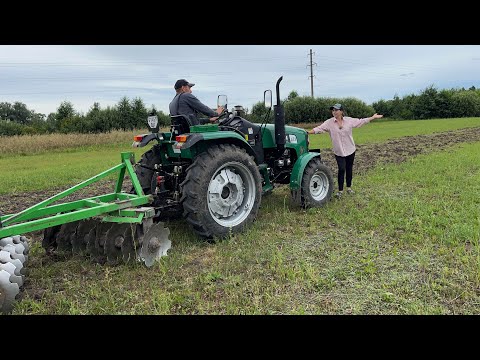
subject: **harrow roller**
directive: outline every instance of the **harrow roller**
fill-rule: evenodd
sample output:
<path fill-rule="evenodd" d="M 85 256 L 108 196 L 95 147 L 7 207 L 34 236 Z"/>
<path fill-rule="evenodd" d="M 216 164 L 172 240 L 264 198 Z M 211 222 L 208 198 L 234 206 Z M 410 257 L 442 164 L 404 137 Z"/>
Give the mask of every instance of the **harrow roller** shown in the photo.
<path fill-rule="evenodd" d="M 0 312 L 5 313 L 11 312 L 15 300 L 20 292 L 21 287 L 24 285 L 25 271 L 24 265 L 28 258 L 29 246 L 26 237 L 17 235 L 0 239 Z"/>

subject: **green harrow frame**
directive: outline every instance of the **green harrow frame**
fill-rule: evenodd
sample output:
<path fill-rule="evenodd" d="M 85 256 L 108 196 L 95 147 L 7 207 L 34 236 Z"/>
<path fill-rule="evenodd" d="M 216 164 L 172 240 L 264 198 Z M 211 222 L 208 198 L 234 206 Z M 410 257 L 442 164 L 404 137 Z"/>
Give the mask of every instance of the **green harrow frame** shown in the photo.
<path fill-rule="evenodd" d="M 130 152 L 121 153 L 122 163 L 111 168 L 60 193 L 22 211 L 16 214 L 1 216 L 0 221 L 0 238 L 48 228 L 59 225 L 99 216 L 103 217 L 102 222 L 131 223 L 141 223 L 144 217 L 152 217 L 155 211 L 152 207 L 135 209 L 131 207 L 148 204 L 153 200 L 152 195 L 144 195 L 143 191 L 133 168 L 134 154 Z M 76 201 L 55 205 L 51 204 L 83 188 L 108 176 L 118 170 L 119 174 L 115 187 L 115 192 L 109 194 L 92 197 Z M 128 194 L 121 191 L 126 172 L 129 176 L 136 194 Z"/>

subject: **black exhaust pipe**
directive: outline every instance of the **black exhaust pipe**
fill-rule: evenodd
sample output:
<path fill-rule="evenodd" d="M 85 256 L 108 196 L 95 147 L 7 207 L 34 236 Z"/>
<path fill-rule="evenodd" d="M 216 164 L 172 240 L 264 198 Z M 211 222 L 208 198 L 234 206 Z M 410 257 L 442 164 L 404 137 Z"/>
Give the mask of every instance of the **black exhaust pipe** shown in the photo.
<path fill-rule="evenodd" d="M 281 156 L 284 152 L 286 140 L 285 135 L 285 115 L 284 108 L 281 104 L 280 100 L 279 83 L 283 80 L 283 76 L 277 80 L 276 87 L 277 104 L 274 105 L 275 135 L 275 140 L 277 147 L 277 156 Z"/>

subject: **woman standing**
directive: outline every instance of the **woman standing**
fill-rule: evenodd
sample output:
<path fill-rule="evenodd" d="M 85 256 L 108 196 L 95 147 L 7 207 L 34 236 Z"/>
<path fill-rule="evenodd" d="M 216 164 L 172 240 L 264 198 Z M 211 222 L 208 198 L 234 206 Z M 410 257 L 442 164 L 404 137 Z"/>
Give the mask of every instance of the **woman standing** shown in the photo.
<path fill-rule="evenodd" d="M 310 134 L 317 134 L 325 132 L 329 133 L 338 167 L 338 191 L 335 196 L 338 198 L 342 197 L 346 174 L 346 179 L 347 193 L 353 194 L 352 188 L 353 166 L 356 149 L 352 134 L 352 129 L 360 127 L 375 119 L 384 117 L 376 113 L 372 117 L 366 118 L 355 118 L 344 116 L 344 109 L 342 105 L 338 103 L 330 107 L 333 117 L 327 120 L 320 125 L 307 132 Z"/>

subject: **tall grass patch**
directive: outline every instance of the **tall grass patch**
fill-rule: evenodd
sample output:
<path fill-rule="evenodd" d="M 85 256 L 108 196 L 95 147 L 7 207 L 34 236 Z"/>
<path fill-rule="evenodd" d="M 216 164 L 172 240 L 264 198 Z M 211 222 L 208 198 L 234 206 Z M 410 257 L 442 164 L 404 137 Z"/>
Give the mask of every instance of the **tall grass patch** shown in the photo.
<path fill-rule="evenodd" d="M 133 141 L 133 136 L 144 133 L 149 133 L 144 129 L 129 131 L 121 131 L 117 130 L 106 133 L 90 134 L 57 134 L 9 136 L 0 137 L 0 158 L 6 158 L 17 155 L 23 156 L 62 151 L 66 149 L 79 148 L 88 149 L 92 151 L 103 148 L 108 144 L 113 146 L 124 145 L 131 145 Z"/>

